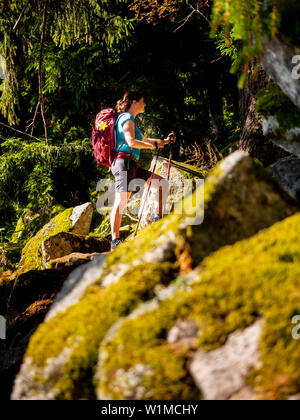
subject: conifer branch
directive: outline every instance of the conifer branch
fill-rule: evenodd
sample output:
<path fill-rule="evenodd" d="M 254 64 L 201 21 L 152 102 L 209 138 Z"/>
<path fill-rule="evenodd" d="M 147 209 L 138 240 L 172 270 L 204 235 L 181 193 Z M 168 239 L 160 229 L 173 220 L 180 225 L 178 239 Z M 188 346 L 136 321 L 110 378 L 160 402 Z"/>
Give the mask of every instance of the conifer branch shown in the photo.
<path fill-rule="evenodd" d="M 15 31 L 18 27 L 22 17 L 25 12 L 27 8 L 30 3 L 30 0 L 28 0 L 26 4 L 24 6 L 15 24 L 13 28 L 13 31 Z"/>
<path fill-rule="evenodd" d="M 113 15 L 106 19 L 105 20 L 105 21 L 92 30 L 88 32 L 74 40 L 75 41 L 71 44 L 73 45 L 78 41 L 93 33 L 98 31 L 104 27 L 110 21 L 119 16 L 117 15 Z"/>

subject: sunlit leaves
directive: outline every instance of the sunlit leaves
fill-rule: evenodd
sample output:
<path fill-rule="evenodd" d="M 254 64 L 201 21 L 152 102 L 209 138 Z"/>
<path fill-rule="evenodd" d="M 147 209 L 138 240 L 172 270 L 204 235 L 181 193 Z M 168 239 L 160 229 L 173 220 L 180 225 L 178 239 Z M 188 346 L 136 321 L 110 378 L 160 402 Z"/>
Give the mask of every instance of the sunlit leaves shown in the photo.
<path fill-rule="evenodd" d="M 242 49 L 234 63 L 232 71 L 237 71 L 241 66 L 244 70 L 239 82 L 239 87 L 243 87 L 245 82 L 248 69 L 248 64 L 255 59 L 259 58 L 263 50 L 263 37 L 268 35 L 275 36 L 279 30 L 280 20 L 279 5 L 283 0 L 271 0 L 267 1 L 257 0 L 214 0 L 211 23 L 212 27 L 211 36 L 216 37 L 220 28 L 225 32 L 225 39 L 229 44 L 231 36 L 235 40 L 240 40 L 242 43 Z"/>

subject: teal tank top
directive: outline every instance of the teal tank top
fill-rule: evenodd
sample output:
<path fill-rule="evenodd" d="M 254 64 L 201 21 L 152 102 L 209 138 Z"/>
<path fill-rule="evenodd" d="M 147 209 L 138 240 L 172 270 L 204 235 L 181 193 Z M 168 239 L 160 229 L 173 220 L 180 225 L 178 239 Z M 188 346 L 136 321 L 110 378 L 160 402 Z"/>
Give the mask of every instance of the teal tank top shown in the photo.
<path fill-rule="evenodd" d="M 130 119 L 131 120 L 135 123 L 135 119 L 134 118 L 130 113 L 127 112 L 122 114 L 117 118 L 116 125 L 116 146 L 115 150 L 123 151 L 124 152 L 131 153 L 131 150 L 133 155 L 136 160 L 139 160 L 140 156 L 140 149 L 133 148 L 131 149 L 127 143 L 125 140 L 125 142 L 121 148 L 120 147 L 124 141 L 125 139 L 124 135 L 123 128 L 124 123 Z M 143 142 L 143 138 L 141 133 L 138 127 L 136 125 L 135 134 L 135 139 Z"/>

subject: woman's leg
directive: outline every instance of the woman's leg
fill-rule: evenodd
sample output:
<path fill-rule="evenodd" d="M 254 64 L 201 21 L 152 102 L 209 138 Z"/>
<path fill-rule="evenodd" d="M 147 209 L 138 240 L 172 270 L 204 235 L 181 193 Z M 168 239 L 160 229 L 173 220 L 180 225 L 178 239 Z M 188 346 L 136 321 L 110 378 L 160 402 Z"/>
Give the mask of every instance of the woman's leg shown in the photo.
<path fill-rule="evenodd" d="M 111 214 L 110 219 L 111 225 L 112 239 L 116 239 L 119 238 L 119 233 L 122 217 L 123 210 L 124 210 L 131 195 L 131 192 L 116 192 L 115 195 L 115 199 L 113 208 Z"/>

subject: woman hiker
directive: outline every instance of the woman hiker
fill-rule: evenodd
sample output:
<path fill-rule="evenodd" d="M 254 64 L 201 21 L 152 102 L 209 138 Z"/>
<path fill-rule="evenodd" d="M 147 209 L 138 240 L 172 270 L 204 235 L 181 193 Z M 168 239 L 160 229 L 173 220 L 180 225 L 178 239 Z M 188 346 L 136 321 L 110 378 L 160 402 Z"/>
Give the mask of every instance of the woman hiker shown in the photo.
<path fill-rule="evenodd" d="M 165 140 L 152 139 L 146 138 L 135 124 L 135 119 L 138 114 L 144 113 L 145 107 L 144 96 L 143 92 L 136 90 L 131 90 L 126 92 L 123 98 L 117 102 L 116 111 L 120 114 L 116 122 L 116 147 L 117 155 L 111 166 L 111 171 L 115 178 L 115 199 L 110 218 L 112 235 L 111 251 L 122 243 L 119 234 L 123 211 L 131 195 L 129 183 L 135 179 L 146 181 L 145 186 L 150 182 L 151 172 L 139 166 L 138 162 L 141 149 L 149 149 L 162 148 L 170 142 L 172 132 Z M 165 178 L 155 174 L 152 179 L 151 188 L 157 189 L 161 188 L 161 202 L 156 203 L 157 211 L 153 221 L 159 220 L 162 216 L 162 208 L 168 192 L 168 181 L 159 182 Z M 172 141 L 177 140 L 173 136 Z"/>

